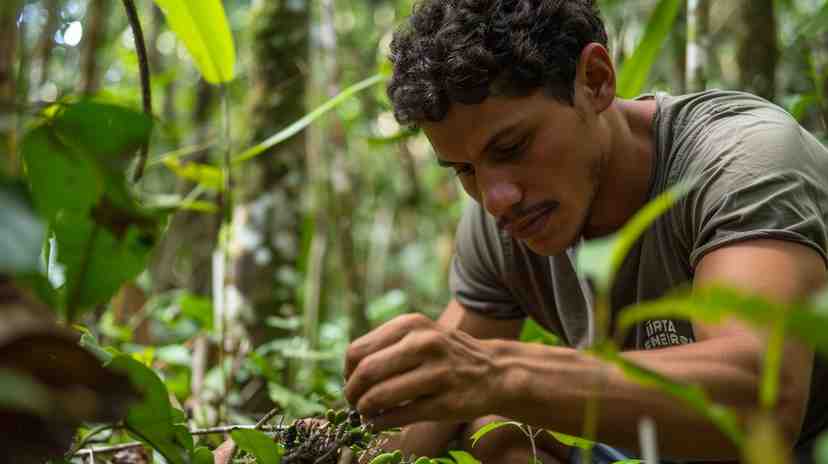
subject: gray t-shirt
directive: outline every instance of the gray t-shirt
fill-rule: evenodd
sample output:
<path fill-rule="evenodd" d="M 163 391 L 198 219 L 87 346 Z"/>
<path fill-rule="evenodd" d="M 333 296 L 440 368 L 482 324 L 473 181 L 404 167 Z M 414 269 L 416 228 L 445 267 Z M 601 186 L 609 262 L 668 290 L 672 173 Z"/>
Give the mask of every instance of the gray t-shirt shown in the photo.
<path fill-rule="evenodd" d="M 662 296 L 671 289 L 692 282 L 695 267 L 705 253 L 728 244 L 749 239 L 770 238 L 797 242 L 816 250 L 828 264 L 828 151 L 787 113 L 764 100 L 745 93 L 725 91 L 710 91 L 684 96 L 655 95 L 657 110 L 652 128 L 656 147 L 649 196 L 650 200 L 683 179 L 699 179 L 694 189 L 648 229 L 623 263 L 611 295 L 614 316 L 622 307 Z M 455 252 L 449 280 L 455 298 L 465 307 L 496 319 L 529 317 L 556 334 L 569 346 L 580 348 L 591 345 L 593 336 L 592 293 L 588 282 L 577 274 L 574 267 L 574 248 L 552 257 L 536 255 L 528 247 L 499 230 L 493 217 L 476 203 L 466 209 L 457 231 Z M 655 320 L 637 325 L 625 343 L 625 349 L 651 349 L 694 342 L 691 322 L 684 320 Z M 799 443 L 809 442 L 828 422 L 828 365 L 823 358 L 816 359 L 807 414 Z"/>

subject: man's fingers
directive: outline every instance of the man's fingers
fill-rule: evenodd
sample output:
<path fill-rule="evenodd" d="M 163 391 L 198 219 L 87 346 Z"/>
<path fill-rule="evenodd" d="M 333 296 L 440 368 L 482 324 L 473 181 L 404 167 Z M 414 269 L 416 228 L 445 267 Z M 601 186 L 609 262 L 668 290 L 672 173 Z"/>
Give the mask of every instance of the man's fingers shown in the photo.
<path fill-rule="evenodd" d="M 441 382 L 442 377 L 436 374 L 426 363 L 417 368 L 388 379 L 383 382 L 370 386 L 369 390 L 357 400 L 354 404 L 360 413 L 368 417 L 373 417 L 384 411 L 388 411 L 419 400 L 441 392 L 445 383 Z"/>
<path fill-rule="evenodd" d="M 394 319 L 352 342 L 348 348 L 345 361 L 345 376 L 347 380 L 362 360 L 372 354 L 396 343 L 416 328 L 424 327 L 435 323 L 423 315 L 419 314 L 407 314 Z"/>
<path fill-rule="evenodd" d="M 413 401 L 402 406 L 385 411 L 381 414 L 372 417 L 367 420 L 373 426 L 373 430 L 380 431 L 400 427 L 419 422 L 439 420 L 446 420 L 445 413 L 445 399 L 441 396 L 429 396 Z"/>
<path fill-rule="evenodd" d="M 355 405 L 359 402 L 364 393 L 376 385 L 381 384 L 392 378 L 415 368 L 423 362 L 422 351 L 418 345 L 417 340 L 419 338 L 417 333 L 409 333 L 396 343 L 369 355 L 363 358 L 356 369 L 351 373 L 345 386 L 345 395 L 350 404 Z"/>

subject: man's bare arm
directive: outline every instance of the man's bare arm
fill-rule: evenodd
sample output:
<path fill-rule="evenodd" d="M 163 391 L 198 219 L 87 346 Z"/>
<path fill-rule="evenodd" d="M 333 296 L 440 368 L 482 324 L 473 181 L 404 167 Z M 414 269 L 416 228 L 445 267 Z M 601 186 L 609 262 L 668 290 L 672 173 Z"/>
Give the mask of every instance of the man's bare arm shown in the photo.
<path fill-rule="evenodd" d="M 586 400 L 594 392 L 590 386 L 603 371 L 609 377 L 602 396 L 599 440 L 631 450 L 638 448 L 635 423 L 642 416 L 653 417 L 659 428 L 659 446 L 666 457 L 705 459 L 730 459 L 739 457 L 733 445 L 705 419 L 673 397 L 630 381 L 617 369 L 573 350 L 525 345 L 502 344 L 502 352 L 511 373 L 505 375 L 513 384 L 505 389 L 512 397 L 507 413 L 515 419 L 571 433 L 578 433 L 582 427 L 583 408 Z M 625 357 L 675 379 L 701 385 L 714 400 L 732 407 L 744 416 L 757 408 L 762 355 L 766 346 L 763 335 L 741 323 L 731 322 L 721 326 L 694 324 L 698 343 L 654 350 L 626 352 Z M 808 295 L 827 281 L 824 261 L 811 249 L 795 243 L 770 240 L 757 240 L 719 249 L 708 254 L 697 268 L 695 286 L 725 284 L 760 294 L 778 301 L 794 301 Z M 801 427 L 809 392 L 813 352 L 800 344 L 790 341 L 785 349 L 779 400 L 775 414 L 789 443 L 793 445 Z M 538 404 L 554 405 L 553 411 L 537 408 Z"/>

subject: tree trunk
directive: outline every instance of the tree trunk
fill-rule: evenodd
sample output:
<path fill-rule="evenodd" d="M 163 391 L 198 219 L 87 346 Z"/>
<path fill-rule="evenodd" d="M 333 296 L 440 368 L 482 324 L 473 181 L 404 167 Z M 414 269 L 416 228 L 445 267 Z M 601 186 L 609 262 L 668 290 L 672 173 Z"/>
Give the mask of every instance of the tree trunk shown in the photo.
<path fill-rule="evenodd" d="M 776 83 L 775 73 L 779 55 L 775 17 L 774 0 L 743 0 L 741 15 L 743 21 L 738 53 L 740 87 L 744 90 L 749 91 L 769 100 L 774 100 Z"/>
<path fill-rule="evenodd" d="M 50 76 L 49 69 L 52 53 L 54 49 L 55 42 L 54 38 L 59 25 L 60 13 L 60 0 L 46 0 L 44 7 L 46 10 L 46 22 L 41 33 L 36 47 L 37 65 L 38 76 L 32 82 L 39 87 L 43 85 L 48 81 Z"/>
<path fill-rule="evenodd" d="M 297 290 L 302 216 L 303 190 L 306 183 L 305 166 L 305 135 L 301 133 L 240 166 L 238 177 L 243 180 L 234 193 L 237 199 L 234 214 L 231 277 L 243 300 L 243 305 L 252 309 L 254 319 L 248 328 L 254 346 L 279 334 L 278 330 L 266 327 L 263 321 L 269 316 L 287 316 L 298 314 Z M 253 54 L 249 103 L 250 125 L 249 143 L 258 143 L 305 115 L 305 86 L 309 37 L 309 2 L 279 1 L 257 2 L 257 9 L 252 15 Z"/>
<path fill-rule="evenodd" d="M 709 55 L 710 51 L 709 40 L 709 24 L 710 0 L 689 0 L 687 4 L 687 37 L 686 60 L 686 72 L 687 92 L 697 92 L 705 89 L 707 82 L 707 71 L 709 67 Z"/>
<path fill-rule="evenodd" d="M 100 87 L 100 71 L 97 60 L 100 50 L 106 41 L 106 29 L 108 16 L 110 11 L 110 5 L 115 3 L 111 0 L 90 0 L 86 15 L 88 19 L 84 29 L 83 45 L 81 59 L 81 81 L 80 85 L 81 91 L 84 95 L 90 95 L 96 93 Z"/>
<path fill-rule="evenodd" d="M 211 296 L 211 279 L 212 253 L 217 241 L 219 218 L 216 214 L 208 214 L 187 210 L 177 212 L 171 220 L 169 228 L 158 248 L 152 269 L 153 279 L 159 292 L 175 288 L 186 288 L 194 294 L 206 297 Z M 190 142 L 196 145 L 205 145 L 208 135 L 208 122 L 216 102 L 216 93 L 214 88 L 202 79 L 196 89 L 196 104 L 191 117 L 195 135 Z M 176 190 L 181 197 L 186 196 L 195 186 L 192 182 L 179 179 Z M 201 163 L 208 162 L 209 150 L 205 150 L 193 155 L 192 160 Z"/>
<path fill-rule="evenodd" d="M 0 156 L 2 156 L 2 166 L 0 166 L 0 172 L 8 174 L 15 174 L 17 165 L 16 156 L 16 91 L 15 62 L 18 49 L 18 34 L 17 21 L 23 2 L 19 0 L 4 0 L 0 6 L 0 59 Z"/>

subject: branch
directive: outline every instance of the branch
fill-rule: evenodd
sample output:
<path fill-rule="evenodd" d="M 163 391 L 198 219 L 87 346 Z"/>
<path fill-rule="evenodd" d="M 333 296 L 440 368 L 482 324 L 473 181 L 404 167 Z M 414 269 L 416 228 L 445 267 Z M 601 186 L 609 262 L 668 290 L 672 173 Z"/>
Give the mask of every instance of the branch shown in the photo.
<path fill-rule="evenodd" d="M 142 93 L 143 112 L 150 117 L 152 117 L 152 102 L 151 87 L 148 56 L 141 26 L 133 0 L 123 0 L 124 5 L 129 23 L 132 31 L 138 60 Z M 148 140 L 140 149 L 138 161 L 133 177 L 133 182 L 138 182 L 143 175 L 147 159 L 149 146 Z"/>
<path fill-rule="evenodd" d="M 251 425 L 230 425 L 227 426 L 190 430 L 190 435 L 198 435 L 221 434 L 229 433 L 236 430 L 260 430 L 270 432 L 278 432 L 282 431 L 283 427 L 262 425 L 263 426 Z M 92 448 L 78 449 L 67 455 L 69 457 L 83 454 L 96 453 L 110 453 L 137 447 L 145 446 L 144 442 L 132 442 L 121 444 L 96 448 Z M 93 434 L 90 433 L 87 438 Z"/>

